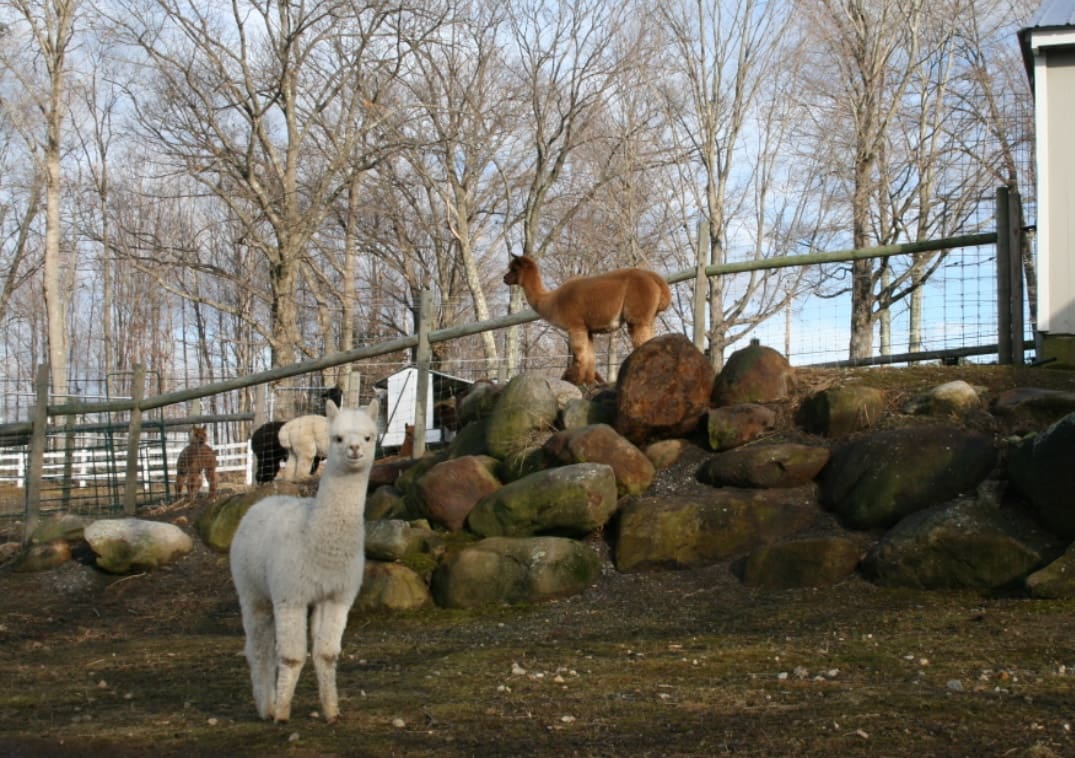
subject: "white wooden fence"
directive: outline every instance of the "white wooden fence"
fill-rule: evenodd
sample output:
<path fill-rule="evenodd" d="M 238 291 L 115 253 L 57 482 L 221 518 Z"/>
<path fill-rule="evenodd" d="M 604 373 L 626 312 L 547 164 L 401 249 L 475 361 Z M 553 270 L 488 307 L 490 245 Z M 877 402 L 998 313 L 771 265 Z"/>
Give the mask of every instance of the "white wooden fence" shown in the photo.
<path fill-rule="evenodd" d="M 125 476 L 125 449 L 111 451 L 104 447 L 76 449 L 71 457 L 72 485 L 81 488 Z M 252 483 L 254 459 L 246 440 L 238 442 L 213 445 L 217 458 L 217 473 L 242 472 L 247 485 Z M 29 450 L 14 448 L 0 448 L 0 482 L 23 487 L 29 465 Z M 164 457 L 159 446 L 143 449 L 139 457 L 140 465 L 139 480 L 147 489 L 152 481 L 161 482 L 165 477 Z M 62 479 L 67 467 L 65 451 L 59 450 L 45 452 L 43 475 L 47 479 Z M 174 483 L 177 459 L 185 444 L 169 443 L 165 450 L 168 476 Z"/>

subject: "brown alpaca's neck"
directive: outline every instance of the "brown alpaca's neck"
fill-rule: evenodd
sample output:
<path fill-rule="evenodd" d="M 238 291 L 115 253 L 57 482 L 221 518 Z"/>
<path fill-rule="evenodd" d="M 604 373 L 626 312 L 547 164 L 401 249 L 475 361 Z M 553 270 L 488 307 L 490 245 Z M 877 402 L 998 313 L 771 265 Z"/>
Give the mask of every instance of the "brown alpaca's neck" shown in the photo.
<path fill-rule="evenodd" d="M 541 315 L 545 317 L 544 308 L 550 294 L 544 285 L 539 271 L 536 266 L 523 271 L 520 276 L 520 284 L 524 290 L 524 294 L 529 305 Z"/>

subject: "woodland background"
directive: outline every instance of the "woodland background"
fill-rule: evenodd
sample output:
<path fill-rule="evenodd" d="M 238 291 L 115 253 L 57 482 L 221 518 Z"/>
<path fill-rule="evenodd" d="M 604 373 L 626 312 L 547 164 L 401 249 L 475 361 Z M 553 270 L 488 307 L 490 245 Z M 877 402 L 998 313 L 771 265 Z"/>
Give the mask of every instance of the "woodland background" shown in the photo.
<path fill-rule="evenodd" d="M 49 363 L 53 396 L 119 394 L 133 364 L 145 365 L 163 391 L 240 375 L 414 333 L 419 294 L 428 289 L 436 305 L 434 329 L 484 319 L 526 305 L 500 281 L 510 252 L 540 258 L 547 282 L 617 266 L 643 265 L 665 273 L 696 265 L 935 238 L 991 229 L 995 186 L 1029 189 L 1032 101 L 1015 34 L 1038 5 L 1030 0 L 565 0 L 367 0 L 207 2 L 196 0 L 2 0 L 0 8 L 0 374 L 5 394 L 28 393 L 36 364 Z M 705 326 L 711 359 L 718 368 L 727 348 L 768 318 L 795 319 L 791 304 L 804 295 L 851 297 L 849 357 L 915 350 L 921 340 L 922 284 L 945 260 L 937 255 L 711 278 Z M 565 350 L 563 339 L 539 323 L 435 345 L 434 365 L 471 378 L 513 371 L 528 355 Z M 689 291 L 681 289 L 659 329 L 691 333 Z M 890 321 L 897 308 L 908 321 L 908 344 L 894 345 Z M 302 383 L 347 385 L 348 365 Z M 1026 273 L 1033 304 L 1033 263 L 1026 250 Z"/>

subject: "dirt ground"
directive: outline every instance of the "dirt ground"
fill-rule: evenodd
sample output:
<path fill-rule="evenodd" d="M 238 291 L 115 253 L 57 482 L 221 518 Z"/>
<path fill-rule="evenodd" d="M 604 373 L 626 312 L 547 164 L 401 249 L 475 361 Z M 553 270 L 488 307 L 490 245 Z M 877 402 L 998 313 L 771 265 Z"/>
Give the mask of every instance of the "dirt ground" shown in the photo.
<path fill-rule="evenodd" d="M 513 756 L 517 755 L 638 756 L 1075 756 L 1075 601 L 1045 601 L 1010 595 L 882 589 L 855 577 L 830 588 L 772 591 L 747 589 L 736 579 L 731 562 L 697 570 L 620 574 L 608 566 L 601 579 L 582 595 L 538 605 L 459 612 L 433 608 L 413 613 L 352 614 L 339 671 L 343 718 L 332 726 L 320 721 L 312 666 L 302 672 L 292 722 L 280 726 L 258 721 L 251 698 L 238 607 L 225 556 L 213 553 L 196 539 L 193 553 L 169 568 L 130 576 L 110 576 L 75 560 L 50 573 L 18 574 L 0 567 L 0 755 L 219 756 Z M 958 377 L 988 387 L 991 395 L 1017 383 L 1075 390 L 1075 375 L 1049 370 L 938 370 L 866 377 L 892 389 L 894 405 L 920 388 Z M 158 518 L 191 524 L 207 500 L 163 511 Z M 17 525 L 0 523 L 0 530 L 14 535 Z"/>

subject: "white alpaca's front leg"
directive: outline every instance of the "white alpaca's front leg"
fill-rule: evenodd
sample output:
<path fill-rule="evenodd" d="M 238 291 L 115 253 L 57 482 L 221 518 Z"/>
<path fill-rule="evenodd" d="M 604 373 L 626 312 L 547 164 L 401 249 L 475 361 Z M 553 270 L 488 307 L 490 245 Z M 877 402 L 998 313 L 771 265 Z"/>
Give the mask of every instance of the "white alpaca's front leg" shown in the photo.
<path fill-rule="evenodd" d="M 274 625 L 270 605 L 266 602 L 259 603 L 252 601 L 242 603 L 242 619 L 246 639 L 244 651 L 249 667 L 254 699 L 259 716 L 264 719 L 271 718 L 274 710 L 276 679 L 275 640 Z"/>
<path fill-rule="evenodd" d="M 347 624 L 349 606 L 342 603 L 326 601 L 316 606 L 312 618 L 312 632 L 313 638 L 312 651 L 313 661 L 318 682 L 319 695 L 325 720 L 331 724 L 339 718 L 338 694 L 336 683 L 336 672 L 338 659 L 342 649 L 342 636 Z"/>
<path fill-rule="evenodd" d="M 273 610 L 275 626 L 276 644 L 276 681 L 275 702 L 271 717 L 277 722 L 289 721 L 292 701 L 298 679 L 305 661 L 307 636 L 307 610 L 305 606 L 290 606 L 276 605 Z"/>

